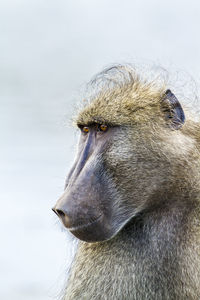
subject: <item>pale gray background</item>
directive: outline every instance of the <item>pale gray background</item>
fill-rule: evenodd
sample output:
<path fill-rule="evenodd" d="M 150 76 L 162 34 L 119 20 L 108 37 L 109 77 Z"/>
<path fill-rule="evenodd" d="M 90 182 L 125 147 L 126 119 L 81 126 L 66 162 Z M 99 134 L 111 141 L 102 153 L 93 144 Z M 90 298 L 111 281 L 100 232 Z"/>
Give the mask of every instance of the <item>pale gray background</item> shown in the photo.
<path fill-rule="evenodd" d="M 1 0 L 0 5 L 0 103 L 1 115 L 0 119 L 1 165 L 0 181 L 1 185 L 0 197 L 1 201 L 0 232 L 1 251 L 0 262 L 0 299 L 31 300 L 49 300 L 58 295 L 64 281 L 73 250 L 70 237 L 61 228 L 50 209 L 63 190 L 65 176 L 72 163 L 78 133 L 66 125 L 71 116 L 79 89 L 94 74 L 110 63 L 118 62 L 153 61 L 167 68 L 184 70 L 199 80 L 200 68 L 200 1 L 152 0 L 56 0 Z"/>

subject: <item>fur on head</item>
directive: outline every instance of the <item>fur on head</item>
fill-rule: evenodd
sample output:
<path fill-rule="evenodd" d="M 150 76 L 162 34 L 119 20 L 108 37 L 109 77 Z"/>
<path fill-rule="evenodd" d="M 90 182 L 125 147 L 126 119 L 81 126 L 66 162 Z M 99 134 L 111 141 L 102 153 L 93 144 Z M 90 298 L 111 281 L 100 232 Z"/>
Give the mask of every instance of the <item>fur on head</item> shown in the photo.
<path fill-rule="evenodd" d="M 77 158 L 68 177 L 65 191 L 54 210 L 61 218 L 64 224 L 74 235 L 83 240 L 91 242 L 107 240 L 116 235 L 124 225 L 138 214 L 155 206 L 162 208 L 165 203 L 173 203 L 187 199 L 192 186 L 199 186 L 199 171 L 194 164 L 199 164 L 199 151 L 197 151 L 197 137 L 195 123 L 185 118 L 184 110 L 176 97 L 167 87 L 165 82 L 161 82 L 157 79 L 149 81 L 144 79 L 130 65 L 118 65 L 105 70 L 96 76 L 91 82 L 91 86 L 98 86 L 89 100 L 76 119 L 76 124 L 81 128 L 81 135 L 78 149 Z M 102 133 L 99 129 L 101 125 L 106 125 L 108 130 Z"/>
<path fill-rule="evenodd" d="M 80 113 L 76 121 L 77 124 L 82 124 L 86 125 L 95 122 L 107 123 L 114 126 L 117 125 L 125 125 L 145 122 L 153 118 L 155 114 L 155 109 L 160 115 L 160 104 L 159 102 L 163 97 L 166 90 L 166 85 L 164 81 L 160 87 L 156 80 L 150 81 L 143 79 L 131 65 L 117 65 L 106 69 L 97 75 L 89 84 L 93 88 L 93 95 L 91 95 L 89 101 L 86 101 L 87 105 Z M 145 116 L 143 111 L 145 108 Z M 154 112 L 152 115 L 152 109 Z"/>

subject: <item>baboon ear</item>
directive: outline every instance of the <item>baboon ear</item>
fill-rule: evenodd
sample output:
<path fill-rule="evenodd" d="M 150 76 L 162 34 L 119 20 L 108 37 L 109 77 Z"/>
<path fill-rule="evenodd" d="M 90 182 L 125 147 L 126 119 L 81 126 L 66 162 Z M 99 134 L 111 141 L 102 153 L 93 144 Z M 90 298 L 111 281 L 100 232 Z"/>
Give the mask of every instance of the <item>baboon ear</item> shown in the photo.
<path fill-rule="evenodd" d="M 175 95 L 169 90 L 168 89 L 165 93 L 161 103 L 161 106 L 166 118 L 167 122 L 171 128 L 176 129 L 177 129 L 181 128 L 185 121 L 185 115 L 181 105 Z"/>

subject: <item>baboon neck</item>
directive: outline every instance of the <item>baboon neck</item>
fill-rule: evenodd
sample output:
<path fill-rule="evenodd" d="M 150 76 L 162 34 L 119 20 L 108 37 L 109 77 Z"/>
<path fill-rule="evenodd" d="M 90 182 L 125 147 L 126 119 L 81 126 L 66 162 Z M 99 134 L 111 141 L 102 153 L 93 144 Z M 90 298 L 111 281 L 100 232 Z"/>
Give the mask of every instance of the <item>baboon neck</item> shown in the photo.
<path fill-rule="evenodd" d="M 198 272 L 197 266 L 199 265 L 198 255 L 190 251 L 191 245 L 191 240 L 195 241 L 189 229 L 195 217 L 193 211 L 187 212 L 175 206 L 173 210 L 163 209 L 162 214 L 158 211 L 151 212 L 149 211 L 137 216 L 128 224 L 112 239 L 108 241 L 99 243 L 91 243 L 80 242 L 78 250 L 68 284 L 67 295 L 73 294 L 75 300 L 82 299 L 121 299 L 121 289 L 124 294 L 124 299 L 146 299 L 147 294 L 150 300 L 169 299 L 196 299 L 187 290 L 183 290 L 183 286 L 188 279 L 187 272 L 193 272 L 195 277 Z M 102 287 L 107 298 L 102 298 Z M 198 289 L 194 282 L 190 283 L 194 285 L 194 289 Z M 66 296 L 65 300 L 72 299 Z"/>
<path fill-rule="evenodd" d="M 154 204 L 150 208 L 145 210 L 134 218 L 127 224 L 123 230 L 129 233 L 134 234 L 134 232 L 138 235 L 142 236 L 148 240 L 155 234 L 155 238 L 159 234 L 165 239 L 169 242 L 174 242 L 175 239 L 179 240 L 180 236 L 184 236 L 188 234 L 188 231 L 194 223 L 199 217 L 200 207 L 200 195 L 197 193 L 192 196 L 187 193 L 180 195 L 169 194 L 156 202 L 154 198 Z"/>

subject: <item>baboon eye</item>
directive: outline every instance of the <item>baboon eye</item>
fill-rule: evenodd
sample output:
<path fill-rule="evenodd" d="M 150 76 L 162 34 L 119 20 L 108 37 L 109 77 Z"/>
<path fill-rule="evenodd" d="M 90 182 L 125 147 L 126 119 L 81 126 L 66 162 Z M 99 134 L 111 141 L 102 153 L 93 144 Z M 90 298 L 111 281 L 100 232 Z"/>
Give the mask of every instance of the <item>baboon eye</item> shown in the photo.
<path fill-rule="evenodd" d="M 82 132 L 87 133 L 89 132 L 89 127 L 84 126 L 83 128 L 82 126 Z"/>
<path fill-rule="evenodd" d="M 108 126 L 104 124 L 100 124 L 102 125 L 99 125 L 98 130 L 104 132 L 106 132 L 108 128 Z"/>

